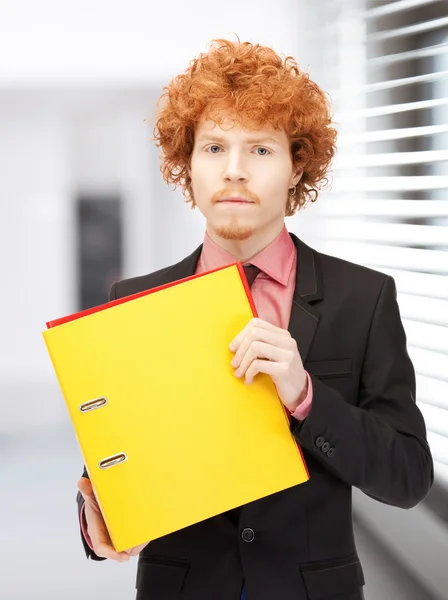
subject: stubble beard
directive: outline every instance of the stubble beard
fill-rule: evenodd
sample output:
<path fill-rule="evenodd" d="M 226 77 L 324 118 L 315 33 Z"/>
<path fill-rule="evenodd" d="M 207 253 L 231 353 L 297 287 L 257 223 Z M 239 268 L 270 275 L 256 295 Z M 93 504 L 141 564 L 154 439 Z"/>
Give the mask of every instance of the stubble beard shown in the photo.
<path fill-rule="evenodd" d="M 249 239 L 254 233 L 255 229 L 253 226 L 245 225 L 238 223 L 238 219 L 234 216 L 229 223 L 224 225 L 220 225 L 215 228 L 215 232 L 217 236 L 225 240 L 239 241 L 243 241 Z"/>

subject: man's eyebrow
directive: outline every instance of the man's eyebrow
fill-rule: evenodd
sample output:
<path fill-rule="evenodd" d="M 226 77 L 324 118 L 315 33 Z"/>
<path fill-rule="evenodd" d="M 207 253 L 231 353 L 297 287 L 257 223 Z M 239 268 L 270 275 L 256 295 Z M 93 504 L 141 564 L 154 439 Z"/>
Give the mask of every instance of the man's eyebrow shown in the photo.
<path fill-rule="evenodd" d="M 262 137 L 257 137 L 251 138 L 247 140 L 247 143 L 269 143 L 280 144 L 280 142 L 278 139 L 268 136 L 260 136 Z"/>
<path fill-rule="evenodd" d="M 272 137 L 266 136 L 261 136 L 259 137 L 253 137 L 245 141 L 245 143 L 250 144 L 256 144 L 273 143 L 279 145 L 280 141 Z M 200 142 L 207 141 L 212 142 L 225 143 L 225 139 L 217 135 L 209 134 L 211 135 L 203 134 L 198 137 L 197 141 Z"/>

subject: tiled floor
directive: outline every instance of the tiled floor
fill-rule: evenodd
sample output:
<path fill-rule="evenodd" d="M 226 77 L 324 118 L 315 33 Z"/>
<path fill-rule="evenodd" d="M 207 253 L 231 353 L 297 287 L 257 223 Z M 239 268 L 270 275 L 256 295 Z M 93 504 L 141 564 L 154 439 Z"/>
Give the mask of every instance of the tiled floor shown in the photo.
<path fill-rule="evenodd" d="M 5 600 L 110 600 L 133 600 L 136 559 L 125 565 L 109 562 L 96 563 L 86 560 L 78 537 L 75 496 L 82 460 L 75 438 L 68 424 L 58 429 L 40 430 L 33 434 L 0 435 L 0 452 L 3 459 L 0 463 L 0 510 L 2 517 L 0 533 L 0 599 Z M 360 556 L 363 562 L 366 580 L 366 600 L 433 600 L 391 560 L 384 548 L 377 545 L 358 524 L 356 528 Z"/>

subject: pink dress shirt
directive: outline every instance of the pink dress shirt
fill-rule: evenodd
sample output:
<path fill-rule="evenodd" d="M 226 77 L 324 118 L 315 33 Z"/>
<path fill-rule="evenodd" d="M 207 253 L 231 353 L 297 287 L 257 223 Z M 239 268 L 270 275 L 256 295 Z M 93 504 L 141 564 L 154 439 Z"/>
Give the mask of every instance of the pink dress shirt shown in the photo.
<path fill-rule="evenodd" d="M 288 329 L 296 280 L 297 250 L 285 226 L 279 235 L 266 247 L 250 260 L 250 263 L 262 270 L 252 284 L 251 291 L 258 314 L 260 318 L 282 329 Z M 196 270 L 196 275 L 223 267 L 236 262 L 235 257 L 215 243 L 206 232 L 204 239 L 202 252 Z M 307 372 L 307 397 L 291 415 L 298 421 L 304 420 L 310 412 L 313 392 L 311 380 Z M 83 506 L 80 516 L 81 530 L 88 545 L 93 550 L 92 543 L 87 531 L 87 525 Z"/>
<path fill-rule="evenodd" d="M 259 318 L 283 329 L 288 329 L 296 280 L 297 249 L 285 226 L 281 232 L 271 243 L 248 261 L 261 270 L 261 271 L 252 284 L 251 291 Z M 202 252 L 197 266 L 196 274 L 220 268 L 236 262 L 235 257 L 217 244 L 205 233 Z M 291 415 L 298 421 L 304 420 L 310 412 L 312 399 L 312 382 L 307 372 L 307 397 Z"/>

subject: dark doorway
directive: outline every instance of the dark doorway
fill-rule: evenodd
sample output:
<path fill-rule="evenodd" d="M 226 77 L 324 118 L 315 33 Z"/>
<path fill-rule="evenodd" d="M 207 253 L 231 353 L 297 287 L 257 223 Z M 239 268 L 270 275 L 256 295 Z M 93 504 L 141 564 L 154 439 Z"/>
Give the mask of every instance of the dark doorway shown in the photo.
<path fill-rule="evenodd" d="M 113 283 L 121 278 L 122 264 L 122 209 L 120 196 L 98 196 L 80 195 L 77 200 L 77 217 L 78 273 L 78 302 L 79 310 L 87 309 L 107 302 L 110 288 Z"/>

